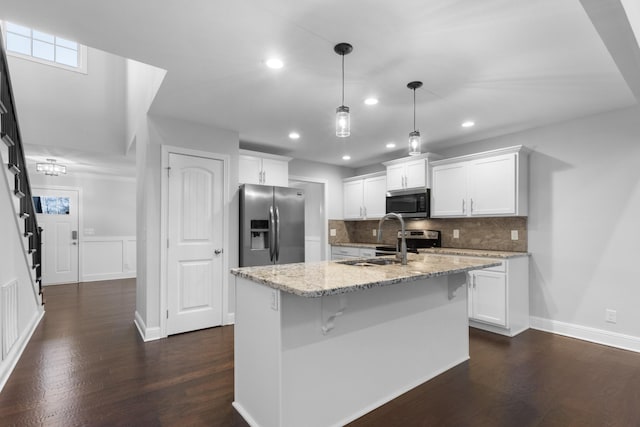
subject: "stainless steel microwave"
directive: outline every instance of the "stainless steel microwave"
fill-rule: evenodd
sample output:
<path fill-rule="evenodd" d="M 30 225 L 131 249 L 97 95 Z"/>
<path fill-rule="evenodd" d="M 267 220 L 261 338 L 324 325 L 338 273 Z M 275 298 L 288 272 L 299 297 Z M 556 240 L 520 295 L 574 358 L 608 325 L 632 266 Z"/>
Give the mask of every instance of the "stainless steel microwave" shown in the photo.
<path fill-rule="evenodd" d="M 386 213 L 394 212 L 399 214 L 404 218 L 429 218 L 430 214 L 430 189 L 426 188 L 420 188 L 418 189 L 389 191 L 386 195 Z"/>

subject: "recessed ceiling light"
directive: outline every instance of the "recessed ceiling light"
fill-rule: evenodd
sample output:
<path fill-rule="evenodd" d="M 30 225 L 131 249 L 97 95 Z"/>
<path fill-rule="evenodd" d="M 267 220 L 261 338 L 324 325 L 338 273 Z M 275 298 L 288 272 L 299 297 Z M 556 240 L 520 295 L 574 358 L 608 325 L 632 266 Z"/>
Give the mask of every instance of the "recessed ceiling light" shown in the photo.
<path fill-rule="evenodd" d="M 269 58 L 265 63 L 267 66 L 268 67 L 272 69 L 278 69 L 282 68 L 284 64 L 283 61 L 277 58 Z"/>
<path fill-rule="evenodd" d="M 289 138 L 295 140 L 299 139 L 300 138 L 300 134 L 296 132 L 290 132 L 289 134 Z"/>
<path fill-rule="evenodd" d="M 341 158 L 344 160 L 349 160 L 352 158 L 348 155 L 345 155 Z"/>
<path fill-rule="evenodd" d="M 473 127 L 475 124 L 475 122 L 473 121 L 466 121 L 462 123 L 462 127 L 468 128 L 469 127 Z"/>
<path fill-rule="evenodd" d="M 367 105 L 375 105 L 379 102 L 377 98 L 371 97 L 366 99 L 365 98 L 364 103 Z"/>
<path fill-rule="evenodd" d="M 386 144 L 386 148 L 395 148 L 396 146 L 396 144 L 392 142 L 390 142 Z"/>

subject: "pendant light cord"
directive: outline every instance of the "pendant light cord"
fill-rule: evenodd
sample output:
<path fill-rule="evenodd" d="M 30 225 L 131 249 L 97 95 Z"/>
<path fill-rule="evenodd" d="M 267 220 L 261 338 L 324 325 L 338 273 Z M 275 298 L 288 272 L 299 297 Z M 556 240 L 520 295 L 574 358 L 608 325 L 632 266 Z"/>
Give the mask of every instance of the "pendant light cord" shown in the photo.
<path fill-rule="evenodd" d="M 415 87 L 413 90 L 413 123 L 414 133 L 416 130 L 416 124 L 415 126 L 416 120 L 416 108 Z"/>
<path fill-rule="evenodd" d="M 340 55 L 342 56 L 342 106 L 344 106 L 344 54 Z"/>

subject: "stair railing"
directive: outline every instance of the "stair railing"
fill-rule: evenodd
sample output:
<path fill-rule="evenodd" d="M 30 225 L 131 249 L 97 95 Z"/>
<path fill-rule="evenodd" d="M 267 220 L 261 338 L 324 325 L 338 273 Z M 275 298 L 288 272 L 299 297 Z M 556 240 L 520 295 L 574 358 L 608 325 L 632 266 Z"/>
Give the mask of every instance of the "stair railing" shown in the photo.
<path fill-rule="evenodd" d="M 28 253 L 31 257 L 31 267 L 35 272 L 35 279 L 38 285 L 38 291 L 42 300 L 42 229 L 38 226 L 24 151 L 12 88 L 4 42 L 0 31 L 1 56 L 0 63 L 0 138 L 8 147 L 9 152 L 8 169 L 14 174 L 14 194 L 20 198 L 20 218 L 24 220 L 24 237 L 28 239 Z"/>

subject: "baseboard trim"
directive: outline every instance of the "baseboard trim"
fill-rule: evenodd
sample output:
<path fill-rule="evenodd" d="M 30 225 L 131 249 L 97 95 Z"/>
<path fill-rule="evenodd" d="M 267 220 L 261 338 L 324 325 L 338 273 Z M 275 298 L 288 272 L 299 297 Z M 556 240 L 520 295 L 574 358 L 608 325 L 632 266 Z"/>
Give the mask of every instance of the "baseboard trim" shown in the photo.
<path fill-rule="evenodd" d="M 640 352 L 640 337 L 632 336 L 604 330 L 548 319 L 532 316 L 530 318 L 530 328 L 539 330 L 604 345 L 634 352 Z"/>
<path fill-rule="evenodd" d="M 9 352 L 8 357 L 2 363 L 7 365 L 0 369 L 0 390 L 1 392 L 21 357 L 25 349 L 41 320 L 44 316 L 45 312 L 41 305 L 28 328 L 27 333 L 23 334 L 20 339 L 18 347 L 13 351 Z"/>
<path fill-rule="evenodd" d="M 162 338 L 160 331 L 160 327 L 148 328 L 145 323 L 138 311 L 136 309 L 135 315 L 134 322 L 143 341 L 146 342 L 157 340 Z"/>
<path fill-rule="evenodd" d="M 132 278 L 136 278 L 136 272 L 113 273 L 93 274 L 87 274 L 83 275 L 80 281 L 83 282 L 89 282 L 111 280 L 125 279 Z"/>
<path fill-rule="evenodd" d="M 227 313 L 224 319 L 223 324 L 224 325 L 233 325 L 235 322 L 235 313 Z"/>

